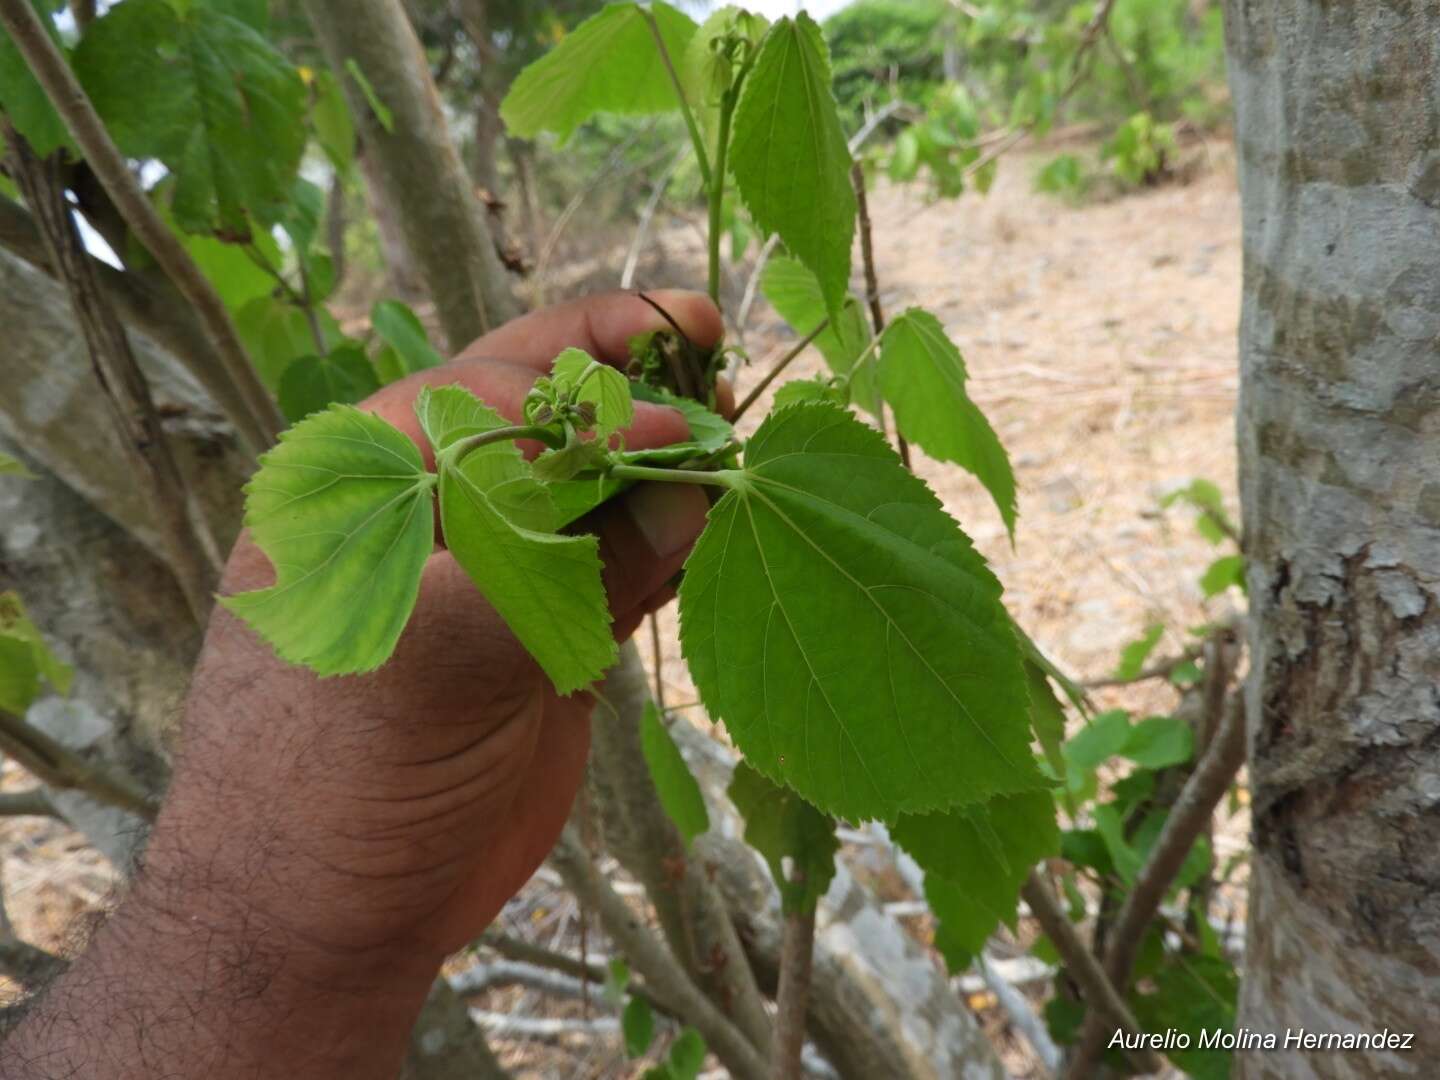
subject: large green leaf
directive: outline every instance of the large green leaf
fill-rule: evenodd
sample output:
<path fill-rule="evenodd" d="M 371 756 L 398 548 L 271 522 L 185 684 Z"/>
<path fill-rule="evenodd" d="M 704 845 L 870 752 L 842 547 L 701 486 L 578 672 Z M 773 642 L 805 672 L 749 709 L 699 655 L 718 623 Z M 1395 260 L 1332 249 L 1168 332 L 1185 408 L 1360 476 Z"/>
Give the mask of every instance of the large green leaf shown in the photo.
<path fill-rule="evenodd" d="M 186 230 L 244 236 L 251 232 L 247 211 L 262 221 L 271 221 L 286 205 L 305 144 L 306 89 L 295 67 L 247 22 L 207 5 L 193 4 L 183 10 L 165 0 L 126 0 L 111 8 L 87 30 L 74 55 L 75 70 L 119 146 L 130 157 L 160 159 L 177 178 L 172 203 L 177 222 Z"/>
<path fill-rule="evenodd" d="M 736 107 L 730 165 L 743 201 L 762 230 L 778 234 L 791 252 L 815 273 L 830 311 L 840 308 L 847 288 L 857 207 L 850 177 L 852 159 L 835 109 L 828 55 L 819 27 L 807 14 L 778 20 L 764 39 Z"/>
<path fill-rule="evenodd" d="M 926 872 L 926 895 L 939 921 L 936 942 L 952 970 L 964 969 L 1001 922 L 1014 927 L 1020 888 L 1034 864 L 1059 852 L 1059 837 L 1052 798 L 1046 791 L 996 798 L 986 804 L 936 814 L 903 816 L 891 829 L 894 841 L 907 851 Z"/>
<path fill-rule="evenodd" d="M 959 465 L 976 476 L 991 494 L 1010 533 L 1014 533 L 1016 514 L 1015 480 L 1008 456 L 985 416 L 968 397 L 965 386 L 967 374 L 963 358 L 933 315 L 914 307 L 890 323 L 882 336 L 880 376 L 884 398 L 893 407 L 897 428 L 909 440 L 919 445 L 930 457 Z"/>
<path fill-rule="evenodd" d="M 778 786 L 742 760 L 736 768 L 727 793 L 745 820 L 745 840 L 765 857 L 781 895 L 785 913 L 811 912 L 828 889 L 834 874 L 835 856 L 839 848 L 834 820 L 822 813 L 791 790 Z"/>
<path fill-rule="evenodd" d="M 7 33 L 0 28 L 0 105 L 19 134 L 26 139 L 35 153 L 43 158 L 61 147 L 74 146 L 67 129 Z M 61 46 L 51 15 L 55 5 L 42 0 L 33 0 L 32 4 L 54 42 Z"/>
<path fill-rule="evenodd" d="M 407 374 L 437 366 L 443 363 L 443 359 L 430 343 L 426 332 L 418 317 L 406 304 L 397 300 L 380 300 L 372 306 L 371 321 L 375 330 L 400 358 Z"/>
<path fill-rule="evenodd" d="M 683 648 L 702 697 L 755 767 L 835 816 L 892 818 L 902 812 L 924 812 L 1043 786 L 1028 745 L 1028 698 L 1016 640 L 999 598 L 1000 586 L 960 529 L 921 480 L 909 473 L 879 434 L 839 408 L 819 403 L 792 406 L 770 416 L 749 443 L 743 472 L 726 474 L 734 486 L 717 505 L 689 561 L 680 591 Z"/>
<path fill-rule="evenodd" d="M 598 542 L 594 536 L 557 536 L 558 513 L 541 484 L 532 477 L 513 443 L 506 442 L 480 448 L 466 455 L 458 465 L 442 462 L 439 488 L 442 528 L 450 552 L 563 695 L 594 683 L 614 661 L 617 647 L 610 630 L 611 618 L 601 578 Z"/>
<path fill-rule="evenodd" d="M 612 3 L 568 33 L 554 49 L 520 73 L 501 105 L 500 113 L 512 134 L 531 138 L 548 129 L 566 139 L 575 128 L 597 113 L 647 114 L 679 109 L 679 100 L 644 13 L 638 3 Z M 660 0 L 649 5 L 673 64 L 680 65 L 697 26 L 692 19 Z"/>
<path fill-rule="evenodd" d="M 640 730 L 642 751 L 662 805 L 679 830 L 687 845 L 709 828 L 709 817 L 701 790 L 669 732 L 666 728 L 654 703 L 647 701 L 642 717 Z"/>
<path fill-rule="evenodd" d="M 254 540 L 276 568 L 277 581 L 272 587 L 222 598 L 221 602 L 271 643 L 282 658 L 326 675 L 371 671 L 388 659 L 416 601 L 421 574 L 434 545 L 431 493 L 435 483 L 413 441 L 383 420 L 343 404 L 311 416 L 283 434 L 278 445 L 261 458 L 261 468 L 246 486 L 246 523 Z"/>

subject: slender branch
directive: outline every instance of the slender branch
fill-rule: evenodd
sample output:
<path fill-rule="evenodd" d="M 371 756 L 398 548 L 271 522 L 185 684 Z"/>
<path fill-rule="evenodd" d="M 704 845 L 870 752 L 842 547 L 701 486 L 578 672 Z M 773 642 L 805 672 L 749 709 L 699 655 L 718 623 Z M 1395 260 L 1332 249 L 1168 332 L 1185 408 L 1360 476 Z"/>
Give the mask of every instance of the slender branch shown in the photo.
<path fill-rule="evenodd" d="M 1061 1066 L 1062 1054 L 1052 1038 L 1045 1023 L 1031 1006 L 1029 1000 L 999 969 L 987 952 L 983 951 L 976 956 L 975 963 L 981 983 L 994 997 L 998 1006 L 1007 1016 L 1013 1027 L 1024 1037 L 1040 1060 L 1042 1068 L 1041 1076 L 1048 1078 Z M 1047 978 L 1052 975 L 1048 968 L 1042 968 Z"/>
<path fill-rule="evenodd" d="M 642 210 L 621 274 L 620 287 L 627 290 L 632 287 L 640 256 L 652 222 L 663 196 L 679 167 L 690 152 L 689 148 L 682 148 L 655 184 L 650 197 Z"/>
<path fill-rule="evenodd" d="M 159 216 L 108 133 L 89 98 L 49 35 L 29 0 L 0 0 L 0 20 L 131 231 L 153 256 L 198 315 L 213 340 L 227 380 L 234 385 L 246 412 L 232 417 L 242 438 L 256 451 L 269 447 L 284 425 L 276 404 L 266 391 L 248 357 L 222 300 L 173 232 Z"/>
<path fill-rule="evenodd" d="M 697 165 L 703 182 L 708 189 L 711 182 L 712 173 L 703 136 L 696 121 L 682 83 L 664 41 L 654 13 L 647 7 L 641 5 L 640 10 L 649 27 L 657 48 L 674 88 L 696 156 Z M 718 165 L 723 185 L 723 165 Z M 723 160 L 723 136 L 720 153 Z"/>
<path fill-rule="evenodd" d="M 674 1004 L 680 1015 L 693 1024 L 723 1063 L 742 1080 L 759 1080 L 767 1074 L 766 1064 L 758 1051 L 719 1009 L 694 984 L 665 946 L 644 926 L 639 917 L 602 876 L 571 825 L 566 827 L 551 855 L 551 862 L 583 905 L 597 913 L 606 930 L 630 962 L 656 992 Z"/>
<path fill-rule="evenodd" d="M 707 238 L 708 256 L 708 289 L 710 297 L 717 307 L 721 307 L 720 289 L 721 285 L 720 230 L 722 218 L 728 153 L 733 115 L 738 98 L 738 84 L 726 92 L 721 105 L 718 129 L 715 172 L 708 187 L 708 200 L 709 218 Z"/>
<path fill-rule="evenodd" d="M 8 141 L 11 172 L 34 213 L 50 261 L 66 289 L 127 462 L 148 495 L 149 509 L 165 543 L 168 564 L 198 624 L 204 625 L 210 610 L 212 589 L 221 569 L 220 555 L 172 453 L 146 379 L 138 363 L 127 334 L 101 288 L 74 221 L 59 174 L 60 158 L 56 154 L 42 162 L 6 118 L 0 115 L 0 130 Z"/>
<path fill-rule="evenodd" d="M 31 788 L 24 791 L 0 793 L 0 817 L 17 817 L 26 816 L 59 818 L 63 817 L 42 788 Z"/>
<path fill-rule="evenodd" d="M 813 967 L 816 909 L 812 906 L 808 911 L 786 913 L 782 942 L 774 1044 L 769 1080 L 800 1080 L 803 1074 L 801 1060 L 807 1030 L 808 1008 Z"/>
<path fill-rule="evenodd" d="M 609 975 L 602 965 L 547 949 L 543 947 L 494 930 L 483 933 L 480 944 L 519 964 L 559 973 L 579 982 L 604 985 Z M 627 993 L 644 999 L 657 1010 L 675 1016 L 675 1008 L 645 984 L 632 979 L 626 986 Z M 459 992 L 471 992 L 463 972 L 451 981 Z"/>
<path fill-rule="evenodd" d="M 658 617 L 658 613 L 652 613 L 648 618 L 652 651 L 652 664 L 654 675 L 654 695 L 655 705 L 662 714 L 667 711 L 664 692 L 664 657 L 662 649 Z"/>
<path fill-rule="evenodd" d="M 1045 933 L 1064 961 L 1067 973 L 1073 978 L 1093 1013 L 1102 1015 L 1117 1027 L 1132 1035 L 1144 1033 L 1135 1017 L 1097 959 L 1078 935 L 1048 886 L 1037 873 L 1032 872 L 1023 885 L 1021 894 Z M 1164 1070 L 1164 1060 L 1152 1050 L 1127 1051 L 1127 1056 L 1133 1065 L 1143 1073 L 1154 1073 Z"/>
<path fill-rule="evenodd" d="M 46 784 L 56 789 L 81 791 L 100 802 L 122 809 L 153 822 L 157 811 L 150 797 L 130 778 L 91 763 L 69 748 L 10 712 L 0 711 L 0 749 Z"/>
<path fill-rule="evenodd" d="M 877 341 L 883 335 L 886 323 L 881 302 L 874 254 L 872 225 L 868 204 L 868 196 L 863 169 L 861 162 L 857 161 L 852 165 L 851 178 L 857 201 L 858 223 L 868 303 L 874 337 Z M 903 463 L 907 469 L 911 468 L 911 457 L 908 442 L 899 431 L 897 422 L 896 438 L 898 451 Z M 878 404 L 880 427 L 885 430 L 883 398 Z"/>
<path fill-rule="evenodd" d="M 755 402 L 760 396 L 775 380 L 815 339 L 828 328 L 830 319 L 826 317 L 809 334 L 785 353 L 766 375 L 747 395 L 737 408 L 731 418 L 732 423 L 738 420 Z"/>
<path fill-rule="evenodd" d="M 1207 639 L 1190 646 L 1173 656 L 1162 659 L 1143 668 L 1133 676 L 1125 678 L 1110 676 L 1083 681 L 1081 685 L 1087 689 L 1096 689 L 1129 685 L 1150 680 L 1170 677 L 1177 668 L 1200 657 L 1205 649 Z M 1239 619 L 1230 619 L 1216 626 L 1216 630 L 1224 630 L 1232 633 L 1239 627 Z"/>
<path fill-rule="evenodd" d="M 1236 693 L 1205 756 L 1186 782 L 1116 918 L 1105 959 L 1105 971 L 1114 986 L 1127 986 L 1143 936 L 1199 834 L 1208 826 L 1215 809 L 1230 786 L 1246 755 L 1246 714 L 1242 694 Z M 1088 1078 L 1104 1045 L 1103 1019 L 1093 1014 L 1087 1017 L 1066 1075 L 1073 1080 Z"/>

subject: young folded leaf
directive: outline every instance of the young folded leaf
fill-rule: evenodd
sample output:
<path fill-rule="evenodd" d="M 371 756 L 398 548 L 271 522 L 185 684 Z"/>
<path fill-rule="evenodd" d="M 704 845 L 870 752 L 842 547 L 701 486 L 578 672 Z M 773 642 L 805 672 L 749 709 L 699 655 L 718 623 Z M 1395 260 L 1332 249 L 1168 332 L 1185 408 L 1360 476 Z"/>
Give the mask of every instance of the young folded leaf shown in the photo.
<path fill-rule="evenodd" d="M 906 438 L 920 446 L 931 458 L 955 463 L 975 475 L 991 494 L 1012 537 L 1016 521 L 1015 480 L 1008 456 L 985 416 L 969 398 L 965 388 L 967 374 L 963 358 L 934 315 L 913 307 L 888 325 L 881 340 L 880 380 L 884 398 L 893 408 L 897 427 Z"/>
<path fill-rule="evenodd" d="M 644 114 L 668 112 L 679 107 L 679 100 L 640 3 L 612 3 L 565 35 L 559 45 L 521 72 L 501 105 L 500 114 L 512 134 L 531 139 L 546 129 L 566 140 L 575 128 L 597 113 Z M 693 20 L 660 0 L 648 4 L 673 63 L 678 67 L 697 28 Z"/>
<path fill-rule="evenodd" d="M 727 793 L 746 822 L 744 840 L 765 857 L 782 898 L 782 907 L 786 914 L 810 913 L 828 889 L 834 874 L 835 856 L 839 848 L 834 821 L 788 789 L 777 786 L 742 760 L 736 767 Z M 785 869 L 786 859 L 790 864 L 789 875 Z"/>
<path fill-rule="evenodd" d="M 835 312 L 843 302 L 848 282 L 857 206 L 850 178 L 852 160 L 832 92 L 828 53 L 818 25 L 806 13 L 777 21 L 765 36 L 736 108 L 729 163 L 741 196 L 760 228 L 779 235 L 789 251 L 816 274 L 828 309 Z"/>
<path fill-rule="evenodd" d="M 580 386 L 578 401 L 592 403 L 596 410 L 594 429 L 596 439 L 603 442 L 610 435 L 633 423 L 634 410 L 629 381 L 616 369 L 598 362 L 582 350 L 570 347 L 553 362 L 552 375 L 557 385 Z"/>
<path fill-rule="evenodd" d="M 242 618 L 288 662 L 308 667 L 324 676 L 372 671 L 389 657 L 416 601 L 421 573 L 434 545 L 432 495 L 435 483 L 413 441 L 390 424 L 350 406 L 338 405 L 311 416 L 282 435 L 277 446 L 262 456 L 259 470 L 246 486 L 246 523 L 252 538 L 276 568 L 277 582 L 268 588 L 221 598 L 220 603 Z"/>
<path fill-rule="evenodd" d="M 832 815 L 858 819 L 937 809 L 1045 786 L 1029 749 L 1028 699 L 1018 646 L 994 576 L 924 482 L 910 474 L 878 433 L 834 406 L 815 403 L 792 406 L 770 416 L 749 443 L 743 472 L 731 474 L 731 489 L 711 511 L 709 523 L 688 562 L 680 590 L 682 646 L 703 699 L 755 767 Z"/>

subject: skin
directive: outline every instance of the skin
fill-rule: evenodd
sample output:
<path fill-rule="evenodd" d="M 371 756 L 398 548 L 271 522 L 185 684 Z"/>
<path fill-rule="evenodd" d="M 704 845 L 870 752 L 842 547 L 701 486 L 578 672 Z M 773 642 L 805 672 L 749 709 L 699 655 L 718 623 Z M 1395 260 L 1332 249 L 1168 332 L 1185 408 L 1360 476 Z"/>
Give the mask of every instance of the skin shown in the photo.
<path fill-rule="evenodd" d="M 54 1078 L 394 1078 L 403 1062 L 410 1030 L 444 957 L 477 937 L 544 859 L 570 812 L 588 756 L 590 700 L 583 694 L 561 699 L 448 554 L 438 549 L 427 564 L 415 613 L 391 661 L 372 675 L 322 680 L 278 660 L 249 630 L 218 606 L 212 616 L 186 709 L 172 786 L 129 894 L 70 968 L 0 1047 L 0 1074 L 12 1080 Z M 460 382 L 513 421 L 532 382 L 564 347 L 577 346 L 608 362 L 623 364 L 629 337 L 664 325 L 659 315 L 633 295 L 609 294 L 555 307 L 512 322 L 470 346 L 453 363 L 390 385 L 365 405 L 422 442 L 410 405 L 420 385 Z M 616 634 L 622 639 L 671 595 L 668 587 L 704 524 L 707 502 L 698 488 L 650 484 L 599 510 L 583 527 L 599 534 Z M 718 342 L 723 330 L 718 311 L 699 293 L 652 294 L 698 344 Z M 678 411 L 640 404 L 626 444 L 639 449 L 679 441 L 689 433 Z M 265 587 L 273 579 L 267 559 L 243 536 L 228 561 L 221 592 Z"/>

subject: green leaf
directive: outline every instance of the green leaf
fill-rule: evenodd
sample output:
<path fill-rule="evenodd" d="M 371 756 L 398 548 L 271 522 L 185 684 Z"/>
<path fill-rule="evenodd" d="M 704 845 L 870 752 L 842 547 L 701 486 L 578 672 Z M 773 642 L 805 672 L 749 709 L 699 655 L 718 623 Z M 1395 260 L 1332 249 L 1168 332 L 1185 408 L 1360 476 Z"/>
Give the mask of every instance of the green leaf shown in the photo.
<path fill-rule="evenodd" d="M 303 309 L 267 293 L 244 304 L 235 315 L 236 328 L 256 369 L 267 386 L 277 392 L 286 371 L 297 359 L 317 353 L 317 346 L 310 323 Z M 323 306 L 312 309 L 321 328 L 321 333 L 327 352 L 347 340 L 329 312 Z"/>
<path fill-rule="evenodd" d="M 15 476 L 25 479 L 35 479 L 35 475 L 19 460 L 8 454 L 0 453 L 0 476 Z"/>
<path fill-rule="evenodd" d="M 611 959 L 607 966 L 605 982 L 602 993 L 606 1001 L 616 1008 L 620 1007 L 624 1000 L 626 990 L 630 982 L 631 974 L 628 964 L 621 958 L 617 957 Z"/>
<path fill-rule="evenodd" d="M 642 751 L 662 805 L 679 830 L 687 846 L 710 827 L 708 814 L 702 793 L 653 702 L 647 702 L 642 716 L 640 733 Z"/>
<path fill-rule="evenodd" d="M 703 1066 L 707 1051 L 707 1047 L 700 1033 L 693 1028 L 685 1027 L 672 1045 L 667 1061 L 669 1073 L 669 1080 L 695 1080 Z"/>
<path fill-rule="evenodd" d="M 734 6 L 725 6 L 712 12 L 690 39 L 681 69 L 688 102 L 703 127 L 713 135 L 718 127 L 718 117 L 724 94 L 731 88 L 736 74 L 735 58 L 721 46 L 726 38 L 743 39 L 753 48 L 762 40 L 770 24 L 764 16 L 751 13 Z"/>
<path fill-rule="evenodd" d="M 891 830 L 894 841 L 910 854 L 926 873 L 926 895 L 940 923 L 935 941 L 953 971 L 964 969 L 1001 922 L 1015 926 L 1020 887 L 1036 862 L 1058 853 L 1060 841 L 1052 798 L 1046 791 L 993 799 L 988 803 L 934 814 L 901 816 Z"/>
<path fill-rule="evenodd" d="M 0 710 L 22 717 L 39 694 L 42 683 L 47 683 L 61 696 L 69 694 L 75 670 L 60 660 L 51 650 L 36 626 L 29 618 L 18 594 L 12 591 L 0 592 Z"/>
<path fill-rule="evenodd" d="M 63 147 L 73 148 L 73 142 L 63 122 L 7 33 L 0 28 L 0 105 L 19 134 L 24 137 L 38 156 L 45 157 Z M 64 51 L 51 15 L 54 6 L 42 0 L 33 0 L 32 6 L 40 17 L 52 41 Z"/>
<path fill-rule="evenodd" d="M 555 360 L 552 367 L 552 376 L 557 384 L 569 389 L 579 387 L 577 401 L 593 403 L 596 409 L 595 435 L 598 440 L 606 440 L 608 436 L 633 423 L 634 407 L 629 382 L 617 369 L 597 361 L 581 349 L 568 347 Z"/>
<path fill-rule="evenodd" d="M 679 397 L 662 388 L 637 382 L 629 385 L 633 400 L 669 406 L 681 412 L 686 420 L 694 445 L 703 453 L 709 453 L 719 450 L 735 439 L 733 426 L 721 416 L 693 399 Z"/>
<path fill-rule="evenodd" d="M 1122 651 L 1120 660 L 1113 677 L 1117 680 L 1127 681 L 1136 679 L 1143 670 L 1145 662 L 1158 644 L 1164 632 L 1164 626 L 1160 624 L 1151 624 L 1141 637 L 1125 646 Z"/>
<path fill-rule="evenodd" d="M 1133 883 L 1143 863 L 1143 857 L 1125 836 L 1124 823 L 1117 806 L 1112 802 L 1095 807 L 1093 811 L 1096 829 L 1104 841 L 1115 870 L 1127 885 Z"/>
<path fill-rule="evenodd" d="M 381 300 L 374 304 L 371 311 L 371 322 L 375 330 L 402 360 L 406 374 L 417 372 L 443 364 L 443 359 L 430 343 L 423 325 L 416 314 L 403 302 L 396 300 Z"/>
<path fill-rule="evenodd" d="M 819 811 L 794 792 L 773 783 L 743 760 L 736 767 L 727 793 L 746 822 L 744 839 L 765 858 L 781 895 L 783 909 L 787 914 L 811 912 L 828 889 L 834 874 L 835 856 L 839 848 L 834 820 Z"/>
<path fill-rule="evenodd" d="M 614 661 L 617 646 L 610 631 L 611 618 L 602 582 L 597 539 L 593 536 L 555 536 L 558 514 L 543 486 L 533 478 L 512 441 L 484 446 L 466 455 L 458 466 L 448 461 L 441 463 L 439 488 L 442 528 L 450 552 L 563 695 L 594 683 Z M 416 410 L 428 415 L 432 408 L 421 397 Z"/>
<path fill-rule="evenodd" d="M 762 273 L 761 290 L 777 312 L 796 333 L 802 335 L 812 332 L 828 315 L 829 308 L 815 275 L 800 261 L 781 256 L 771 258 Z M 848 375 L 872 341 L 868 321 L 857 300 L 847 295 L 830 326 L 813 340 L 830 369 L 838 375 Z"/>
<path fill-rule="evenodd" d="M 1207 599 L 1212 598 L 1230 587 L 1235 587 L 1243 593 L 1246 591 L 1244 556 L 1232 555 L 1216 559 L 1207 569 L 1199 581 L 1203 594 Z"/>
<path fill-rule="evenodd" d="M 1188 1076 L 1197 1080 L 1228 1080 L 1232 1053 L 1217 1049 L 1199 1050 L 1200 1032 L 1217 1030 L 1227 1032 L 1234 1031 L 1240 979 L 1232 965 L 1220 958 L 1195 955 L 1178 955 L 1154 976 L 1154 992 L 1133 997 L 1134 1012 L 1143 1029 L 1151 1032 L 1177 1031 L 1191 1035 L 1189 1048 L 1167 1050 L 1166 1054 Z"/>
<path fill-rule="evenodd" d="M 394 119 L 392 110 L 381 100 L 374 87 L 364 73 L 356 59 L 352 57 L 346 59 L 344 66 L 347 74 L 354 80 L 381 127 L 388 134 L 394 134 Z"/>
<path fill-rule="evenodd" d="M 598 113 L 637 115 L 668 112 L 679 107 L 678 96 L 639 3 L 612 3 L 567 34 L 554 49 L 520 73 L 500 107 L 501 116 L 512 134 L 531 139 L 547 129 L 566 140 L 576 127 Z M 679 65 L 697 28 L 693 20 L 669 5 L 658 0 L 649 5 L 673 64 Z"/>
<path fill-rule="evenodd" d="M 253 539 L 276 568 L 277 580 L 273 587 L 221 598 L 221 603 L 244 620 L 288 662 L 304 665 L 324 676 L 372 671 L 390 656 L 415 603 L 422 571 L 434 545 L 431 493 L 435 483 L 413 441 L 385 421 L 347 405 L 338 405 L 308 418 L 281 435 L 280 443 L 261 458 L 261 468 L 246 486 L 246 523 Z"/>
<path fill-rule="evenodd" d="M 653 1014 L 648 1001 L 640 997 L 631 997 L 623 1010 L 621 1022 L 627 1057 L 633 1058 L 642 1057 L 648 1050 L 654 1039 L 655 1027 Z"/>
<path fill-rule="evenodd" d="M 358 345 L 348 344 L 339 347 L 324 357 L 314 356 L 304 357 L 293 362 L 282 377 L 278 393 L 279 404 L 287 419 L 293 423 L 337 403 L 353 405 L 379 390 L 379 383 L 367 356 Z"/>
<path fill-rule="evenodd" d="M 776 411 L 790 405 L 809 403 L 827 403 L 842 407 L 848 404 L 848 395 L 841 386 L 836 385 L 826 378 L 791 380 L 782 384 L 774 392 L 774 407 Z"/>
<path fill-rule="evenodd" d="M 215 288 L 228 308 L 235 313 L 256 300 L 268 300 L 276 290 L 276 279 L 255 261 L 243 246 L 222 241 L 212 236 L 181 234 L 181 241 L 202 272 Z M 282 262 L 278 245 L 268 232 L 256 232 L 251 238 L 262 257 L 277 266 Z"/>
<path fill-rule="evenodd" d="M 857 206 L 850 176 L 852 160 L 835 107 L 828 54 L 818 25 L 803 13 L 775 22 L 762 43 L 735 110 L 730 164 L 740 195 L 758 225 L 768 233 L 778 233 L 788 250 L 815 273 L 829 310 L 838 310 L 843 302 L 849 277 Z"/>
<path fill-rule="evenodd" d="M 1083 727 L 1064 744 L 1063 751 L 1068 764 L 1073 770 L 1092 771 L 1105 761 L 1121 753 L 1129 741 L 1131 730 L 1128 714 L 1124 710 L 1116 709 L 1099 714 Z"/>
<path fill-rule="evenodd" d="M 1013 539 L 1016 517 L 1015 480 L 1008 456 L 985 416 L 968 397 L 965 386 L 967 375 L 964 360 L 934 315 L 914 307 L 887 325 L 881 341 L 880 377 L 885 400 L 893 406 L 897 429 L 934 459 L 954 463 L 975 475 L 991 494 Z"/>
<path fill-rule="evenodd" d="M 1029 715 L 1032 729 L 1041 746 L 1045 759 L 1057 777 L 1063 781 L 1066 776 L 1066 762 L 1062 747 L 1065 740 L 1065 715 L 1063 706 L 1055 694 L 1043 669 L 1034 661 L 1027 658 L 1024 664 L 1030 703 Z"/>
<path fill-rule="evenodd" d="M 770 415 L 749 443 L 743 472 L 726 474 L 734 486 L 710 512 L 710 522 L 689 559 L 680 590 L 682 645 L 703 700 L 757 770 L 794 789 L 825 812 L 855 819 L 937 809 L 1044 786 L 1029 749 L 1028 700 L 1018 649 L 994 576 L 924 482 L 910 474 L 878 433 L 834 406 L 807 403 Z"/>
<path fill-rule="evenodd" d="M 1193 731 L 1183 719 L 1167 716 L 1152 716 L 1133 726 L 1121 752 L 1125 757 L 1147 768 L 1157 769 L 1188 762 L 1193 754 Z"/>
<path fill-rule="evenodd" d="M 177 221 L 186 231 L 246 236 L 251 232 L 247 211 L 268 222 L 286 205 L 305 144 L 306 89 L 296 70 L 261 34 L 241 20 L 205 5 L 193 5 L 182 13 L 164 0 L 128 0 L 112 6 L 86 32 L 74 54 L 75 71 L 122 151 L 132 158 L 159 158 L 176 177 L 172 207 Z"/>
<path fill-rule="evenodd" d="M 338 81 L 330 70 L 321 70 L 313 74 L 310 123 L 317 142 L 337 171 L 344 177 L 350 174 L 354 165 L 356 138 L 354 119 Z"/>

